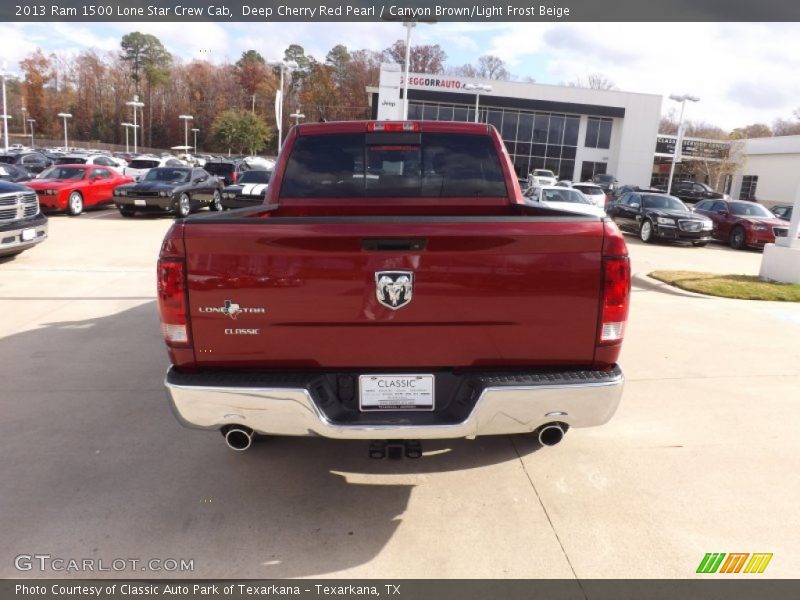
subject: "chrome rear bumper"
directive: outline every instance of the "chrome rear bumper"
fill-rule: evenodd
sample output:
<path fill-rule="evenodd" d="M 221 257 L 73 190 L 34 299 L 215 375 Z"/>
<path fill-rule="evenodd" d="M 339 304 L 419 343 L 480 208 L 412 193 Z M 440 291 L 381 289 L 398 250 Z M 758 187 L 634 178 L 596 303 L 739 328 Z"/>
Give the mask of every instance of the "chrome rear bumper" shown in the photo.
<path fill-rule="evenodd" d="M 573 427 L 589 427 L 605 424 L 616 411 L 623 389 L 624 377 L 618 368 L 605 376 L 560 383 L 543 382 L 530 385 L 501 385 L 484 387 L 467 418 L 457 423 L 433 424 L 413 423 L 413 415 L 388 414 L 385 422 L 362 424 L 345 424 L 332 422 L 318 406 L 308 389 L 303 387 L 263 387 L 253 383 L 252 377 L 242 379 L 242 385 L 209 385 L 208 381 L 193 383 L 191 375 L 179 374 L 171 368 L 165 382 L 171 406 L 178 420 L 188 428 L 217 429 L 231 425 L 244 425 L 261 434 L 288 436 L 319 436 L 337 439 L 435 439 L 470 438 L 486 435 L 529 433 L 549 422 L 561 422 Z"/>

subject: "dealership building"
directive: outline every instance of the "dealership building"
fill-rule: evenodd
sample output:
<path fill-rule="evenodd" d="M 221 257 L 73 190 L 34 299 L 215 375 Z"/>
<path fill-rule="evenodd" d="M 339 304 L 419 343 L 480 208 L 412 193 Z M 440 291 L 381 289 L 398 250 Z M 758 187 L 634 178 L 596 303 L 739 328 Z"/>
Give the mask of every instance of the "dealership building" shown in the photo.
<path fill-rule="evenodd" d="M 657 137 L 662 104 L 660 95 L 506 81 L 486 80 L 455 76 L 410 73 L 408 84 L 409 108 L 408 119 L 475 121 L 476 90 L 472 86 L 491 86 L 491 91 L 478 91 L 478 121 L 494 125 L 503 139 L 519 176 L 524 178 L 532 169 L 551 169 L 561 179 L 583 181 L 598 173 L 612 173 L 622 182 L 643 186 L 650 185 L 654 162 L 654 145 Z M 381 66 L 379 88 L 369 88 L 373 118 L 380 120 L 403 120 L 403 74 L 399 65 L 385 64 Z"/>

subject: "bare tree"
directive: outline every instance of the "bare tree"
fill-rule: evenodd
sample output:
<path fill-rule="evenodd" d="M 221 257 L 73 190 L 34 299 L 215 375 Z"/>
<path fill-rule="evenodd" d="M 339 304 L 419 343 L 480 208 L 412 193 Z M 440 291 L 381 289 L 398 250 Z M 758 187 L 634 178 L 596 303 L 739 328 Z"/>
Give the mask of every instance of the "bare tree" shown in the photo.
<path fill-rule="evenodd" d="M 765 124 L 761 123 L 757 123 L 734 129 L 730 132 L 729 137 L 731 139 L 742 139 L 762 137 L 771 137 L 773 134 L 772 130 Z"/>
<path fill-rule="evenodd" d="M 773 122 L 773 135 L 777 136 L 796 135 L 800 134 L 800 120 L 795 120 L 781 119 L 779 118 Z M 800 119 L 798 116 L 798 111 L 795 111 L 794 114 L 796 118 Z"/>
<path fill-rule="evenodd" d="M 573 87 L 579 87 L 600 90 L 614 90 L 618 89 L 615 83 L 605 75 L 598 73 L 593 73 L 588 75 L 585 81 L 579 77 L 572 82 L 571 82 L 566 85 Z"/>
<path fill-rule="evenodd" d="M 481 78 L 495 80 L 509 80 L 512 76 L 506 68 L 503 60 L 498 57 L 491 55 L 485 55 L 478 58 L 477 75 Z"/>

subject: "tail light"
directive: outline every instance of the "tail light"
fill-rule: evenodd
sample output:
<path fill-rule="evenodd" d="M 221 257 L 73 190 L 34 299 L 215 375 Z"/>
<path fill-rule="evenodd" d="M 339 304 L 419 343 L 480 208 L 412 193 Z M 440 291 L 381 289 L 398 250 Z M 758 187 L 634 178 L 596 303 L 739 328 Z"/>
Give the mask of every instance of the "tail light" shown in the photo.
<path fill-rule="evenodd" d="M 157 269 L 157 288 L 159 313 L 163 335 L 168 346 L 177 347 L 188 347 L 190 343 L 190 330 L 187 313 L 188 305 L 186 283 L 186 270 L 184 257 L 183 232 L 183 223 L 176 223 L 168 230 L 163 243 Z"/>
<path fill-rule="evenodd" d="M 420 132 L 420 124 L 417 122 L 369 122 L 367 125 L 367 132 Z"/>
<path fill-rule="evenodd" d="M 604 227 L 605 231 L 603 249 L 603 275 L 600 325 L 598 335 L 598 345 L 604 345 L 617 344 L 623 340 L 629 309 L 631 280 L 630 264 L 624 239 L 618 228 L 610 221 L 604 221 Z"/>
<path fill-rule="evenodd" d="M 231 183 L 234 184 L 235 184 L 238 178 L 238 175 L 236 171 L 235 170 L 232 172 L 231 179 Z"/>

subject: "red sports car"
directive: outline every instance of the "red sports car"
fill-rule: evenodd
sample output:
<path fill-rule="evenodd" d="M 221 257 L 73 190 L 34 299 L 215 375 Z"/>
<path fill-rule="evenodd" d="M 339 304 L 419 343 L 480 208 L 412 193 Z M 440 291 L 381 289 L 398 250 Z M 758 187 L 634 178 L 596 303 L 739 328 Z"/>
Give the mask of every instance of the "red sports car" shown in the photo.
<path fill-rule="evenodd" d="M 712 237 L 718 240 L 728 242 L 733 249 L 741 249 L 745 247 L 763 248 L 766 243 L 773 243 L 776 236 L 786 236 L 788 232 L 788 225 L 776 217 L 763 206 L 754 202 L 737 200 L 707 199 L 698 203 L 695 208 L 696 213 L 709 217 L 713 222 Z"/>
<path fill-rule="evenodd" d="M 113 202 L 113 190 L 120 185 L 133 182 L 130 177 L 123 176 L 110 168 L 87 165 L 56 165 L 46 170 L 37 178 L 25 184 L 36 191 L 43 211 L 55 211 L 66 210 L 67 214 L 74 216 L 78 215 L 86 208 L 94 207 Z"/>

